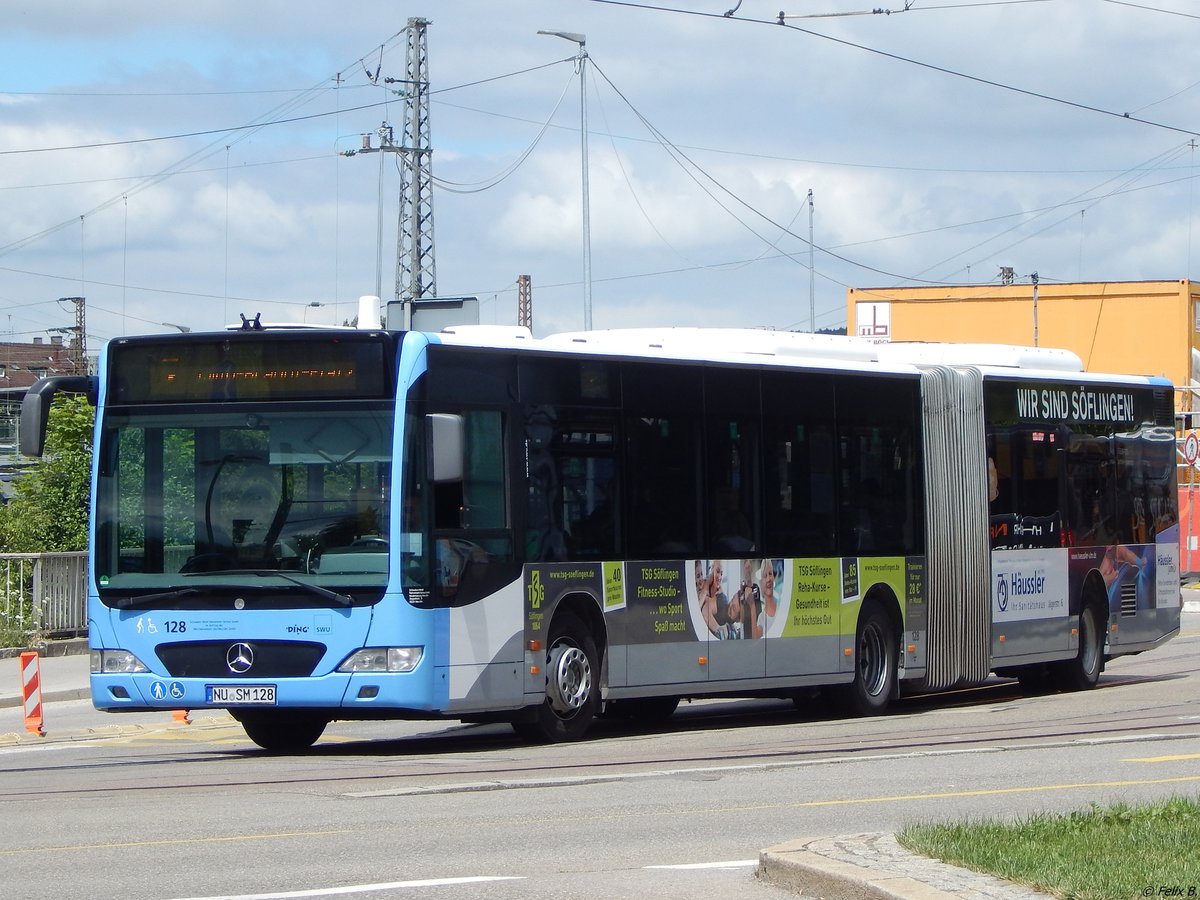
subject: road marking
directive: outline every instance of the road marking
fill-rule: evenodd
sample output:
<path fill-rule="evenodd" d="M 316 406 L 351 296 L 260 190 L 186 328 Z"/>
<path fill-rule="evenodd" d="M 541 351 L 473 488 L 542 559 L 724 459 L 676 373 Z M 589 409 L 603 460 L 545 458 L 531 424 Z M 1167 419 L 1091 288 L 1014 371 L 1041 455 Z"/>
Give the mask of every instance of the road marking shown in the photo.
<path fill-rule="evenodd" d="M 669 870 L 697 870 L 742 868 L 756 866 L 760 863 L 758 859 L 732 861 L 668 865 L 650 865 L 642 868 L 646 869 Z"/>
<path fill-rule="evenodd" d="M 355 829 L 336 829 L 236 835 L 219 835 L 197 838 L 186 838 L 88 844 L 7 849 L 0 849 L 0 857 L 36 853 L 61 852 L 79 850 L 105 850 L 187 845 L 196 845 L 208 843 L 225 843 L 305 837 L 320 837 L 351 834 L 358 833 Z"/>
<path fill-rule="evenodd" d="M 189 898 L 180 898 L 180 900 L 290 900 L 294 898 L 321 897 L 364 893 L 398 889 L 461 885 L 512 880 L 525 880 L 519 876 L 472 876 L 466 877 L 432 879 L 370 884 L 253 894 L 227 895 L 217 895 Z"/>
<path fill-rule="evenodd" d="M 471 782 L 460 782 L 348 792 L 340 796 L 353 799 L 371 799 L 554 787 L 584 786 L 650 779 L 703 775 L 727 775 L 810 767 L 916 759 L 946 756 L 978 755 L 1019 750 L 1041 750 L 1062 747 L 1092 746 L 1102 744 L 1160 741 L 1198 738 L 1200 734 L 1192 732 L 1180 734 L 1115 735 L 1102 738 L 1087 738 L 1025 746 L 1000 745 L 866 755 L 830 757 L 796 760 L 778 760 L 762 763 L 693 767 L 588 775 L 505 779 Z"/>
<path fill-rule="evenodd" d="M 1153 757 L 1133 758 L 1122 760 L 1126 762 L 1153 763 L 1192 760 L 1200 759 L 1200 754 L 1184 754 L 1182 755 L 1170 755 Z"/>
<path fill-rule="evenodd" d="M 785 808 L 807 808 L 848 805 L 859 805 L 903 801 L 968 798 L 1086 789 L 1128 787 L 1200 782 L 1200 775 L 1159 779 L 1134 779 L 1094 782 L 1067 783 L 1004 788 L 938 792 L 831 800 L 808 801 L 757 807 L 737 807 L 742 810 Z"/>
<path fill-rule="evenodd" d="M 705 808 L 706 813 L 731 813 L 767 810 L 794 809 L 894 803 L 898 801 L 935 800 L 1041 793 L 1046 792 L 1193 783 L 1200 782 L 1200 775 L 1153 779 L 1131 779 L 1108 781 L 1068 783 L 974 790 L 933 792 L 909 794 Z M 207 837 L 0 849 L 0 858 L 46 853 L 76 853 L 80 851 L 123 849 L 318 837 L 358 833 L 353 828 L 256 834 L 212 836 Z M 332 889 L 307 893 L 263 894 L 226 897 L 188 898 L 188 900 L 269 900 L 273 898 L 320 896 L 349 889 Z M 591 816 L 597 821 L 648 817 L 644 810 L 636 812 Z M 357 886 L 355 890 L 380 890 L 401 886 L 418 886 L 418 881 L 372 886 Z M 659 812 L 657 815 L 696 816 L 697 808 L 679 809 L 669 812 Z M 471 883 L 471 879 L 430 883 Z M 500 876 L 490 878 L 481 876 L 481 880 L 501 880 Z M 385 825 L 384 830 L 399 830 Z"/>

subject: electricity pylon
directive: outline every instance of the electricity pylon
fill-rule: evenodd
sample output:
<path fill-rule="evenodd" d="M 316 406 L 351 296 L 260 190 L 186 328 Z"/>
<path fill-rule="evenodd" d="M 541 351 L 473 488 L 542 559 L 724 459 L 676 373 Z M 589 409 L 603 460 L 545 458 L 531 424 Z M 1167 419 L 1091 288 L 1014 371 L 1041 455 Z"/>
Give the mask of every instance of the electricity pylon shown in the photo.
<path fill-rule="evenodd" d="M 408 18 L 406 70 L 404 81 L 405 112 L 401 149 L 401 175 L 395 296 L 404 302 L 407 316 L 411 315 L 410 301 L 437 296 L 434 237 L 433 212 L 428 56 L 426 38 L 427 19 Z"/>

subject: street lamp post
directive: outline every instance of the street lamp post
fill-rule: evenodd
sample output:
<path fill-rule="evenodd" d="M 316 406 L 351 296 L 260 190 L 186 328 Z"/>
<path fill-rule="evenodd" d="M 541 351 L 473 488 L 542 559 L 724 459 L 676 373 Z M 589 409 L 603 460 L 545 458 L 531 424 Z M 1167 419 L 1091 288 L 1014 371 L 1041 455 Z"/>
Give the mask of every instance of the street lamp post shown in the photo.
<path fill-rule="evenodd" d="M 538 34 L 558 37 L 578 45 L 578 53 L 576 57 L 577 68 L 580 76 L 581 94 L 581 156 L 582 178 L 582 220 L 584 271 L 584 330 L 592 330 L 592 286 L 591 263 L 588 135 L 586 92 L 586 64 L 588 57 L 586 49 L 586 35 L 580 33 L 538 30 Z"/>

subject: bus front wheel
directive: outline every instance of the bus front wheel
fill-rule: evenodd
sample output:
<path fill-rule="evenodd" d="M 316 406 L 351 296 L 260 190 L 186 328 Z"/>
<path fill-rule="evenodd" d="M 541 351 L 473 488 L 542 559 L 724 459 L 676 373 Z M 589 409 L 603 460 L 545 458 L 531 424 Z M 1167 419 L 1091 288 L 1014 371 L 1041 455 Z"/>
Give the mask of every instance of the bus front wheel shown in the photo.
<path fill-rule="evenodd" d="M 270 711 L 242 711 L 234 714 L 251 740 L 264 750 L 274 752 L 299 752 L 309 749 L 319 739 L 328 723 L 325 718 L 310 714 L 274 710 Z"/>
<path fill-rule="evenodd" d="M 855 675 L 851 684 L 838 686 L 834 694 L 837 703 L 845 713 L 855 716 L 870 716 L 882 714 L 888 706 L 896 690 L 898 657 L 898 635 L 888 614 L 877 602 L 869 600 L 863 603 L 857 626 L 855 644 Z"/>
<path fill-rule="evenodd" d="M 594 638 L 580 619 L 572 613 L 564 611 L 555 616 L 550 628 L 545 666 L 546 680 L 546 696 L 543 702 L 513 721 L 513 728 L 523 739 L 555 743 L 577 740 L 585 734 L 599 710 L 599 660 Z"/>

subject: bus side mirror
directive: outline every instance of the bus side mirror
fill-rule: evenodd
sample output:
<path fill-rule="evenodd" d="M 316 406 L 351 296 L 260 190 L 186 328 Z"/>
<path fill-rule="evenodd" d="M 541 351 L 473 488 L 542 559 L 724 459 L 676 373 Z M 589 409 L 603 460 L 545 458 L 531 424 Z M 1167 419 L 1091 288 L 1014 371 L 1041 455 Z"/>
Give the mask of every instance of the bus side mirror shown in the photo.
<path fill-rule="evenodd" d="M 430 414 L 426 416 L 429 445 L 429 477 L 435 483 L 458 482 L 464 479 L 464 425 L 462 416 L 453 414 Z"/>
<path fill-rule="evenodd" d="M 53 376 L 40 379 L 29 388 L 22 402 L 20 425 L 20 451 L 24 456 L 39 457 L 43 454 L 50 409 L 55 394 L 62 392 L 85 394 L 92 405 L 96 405 L 97 391 L 97 380 L 90 376 Z"/>

